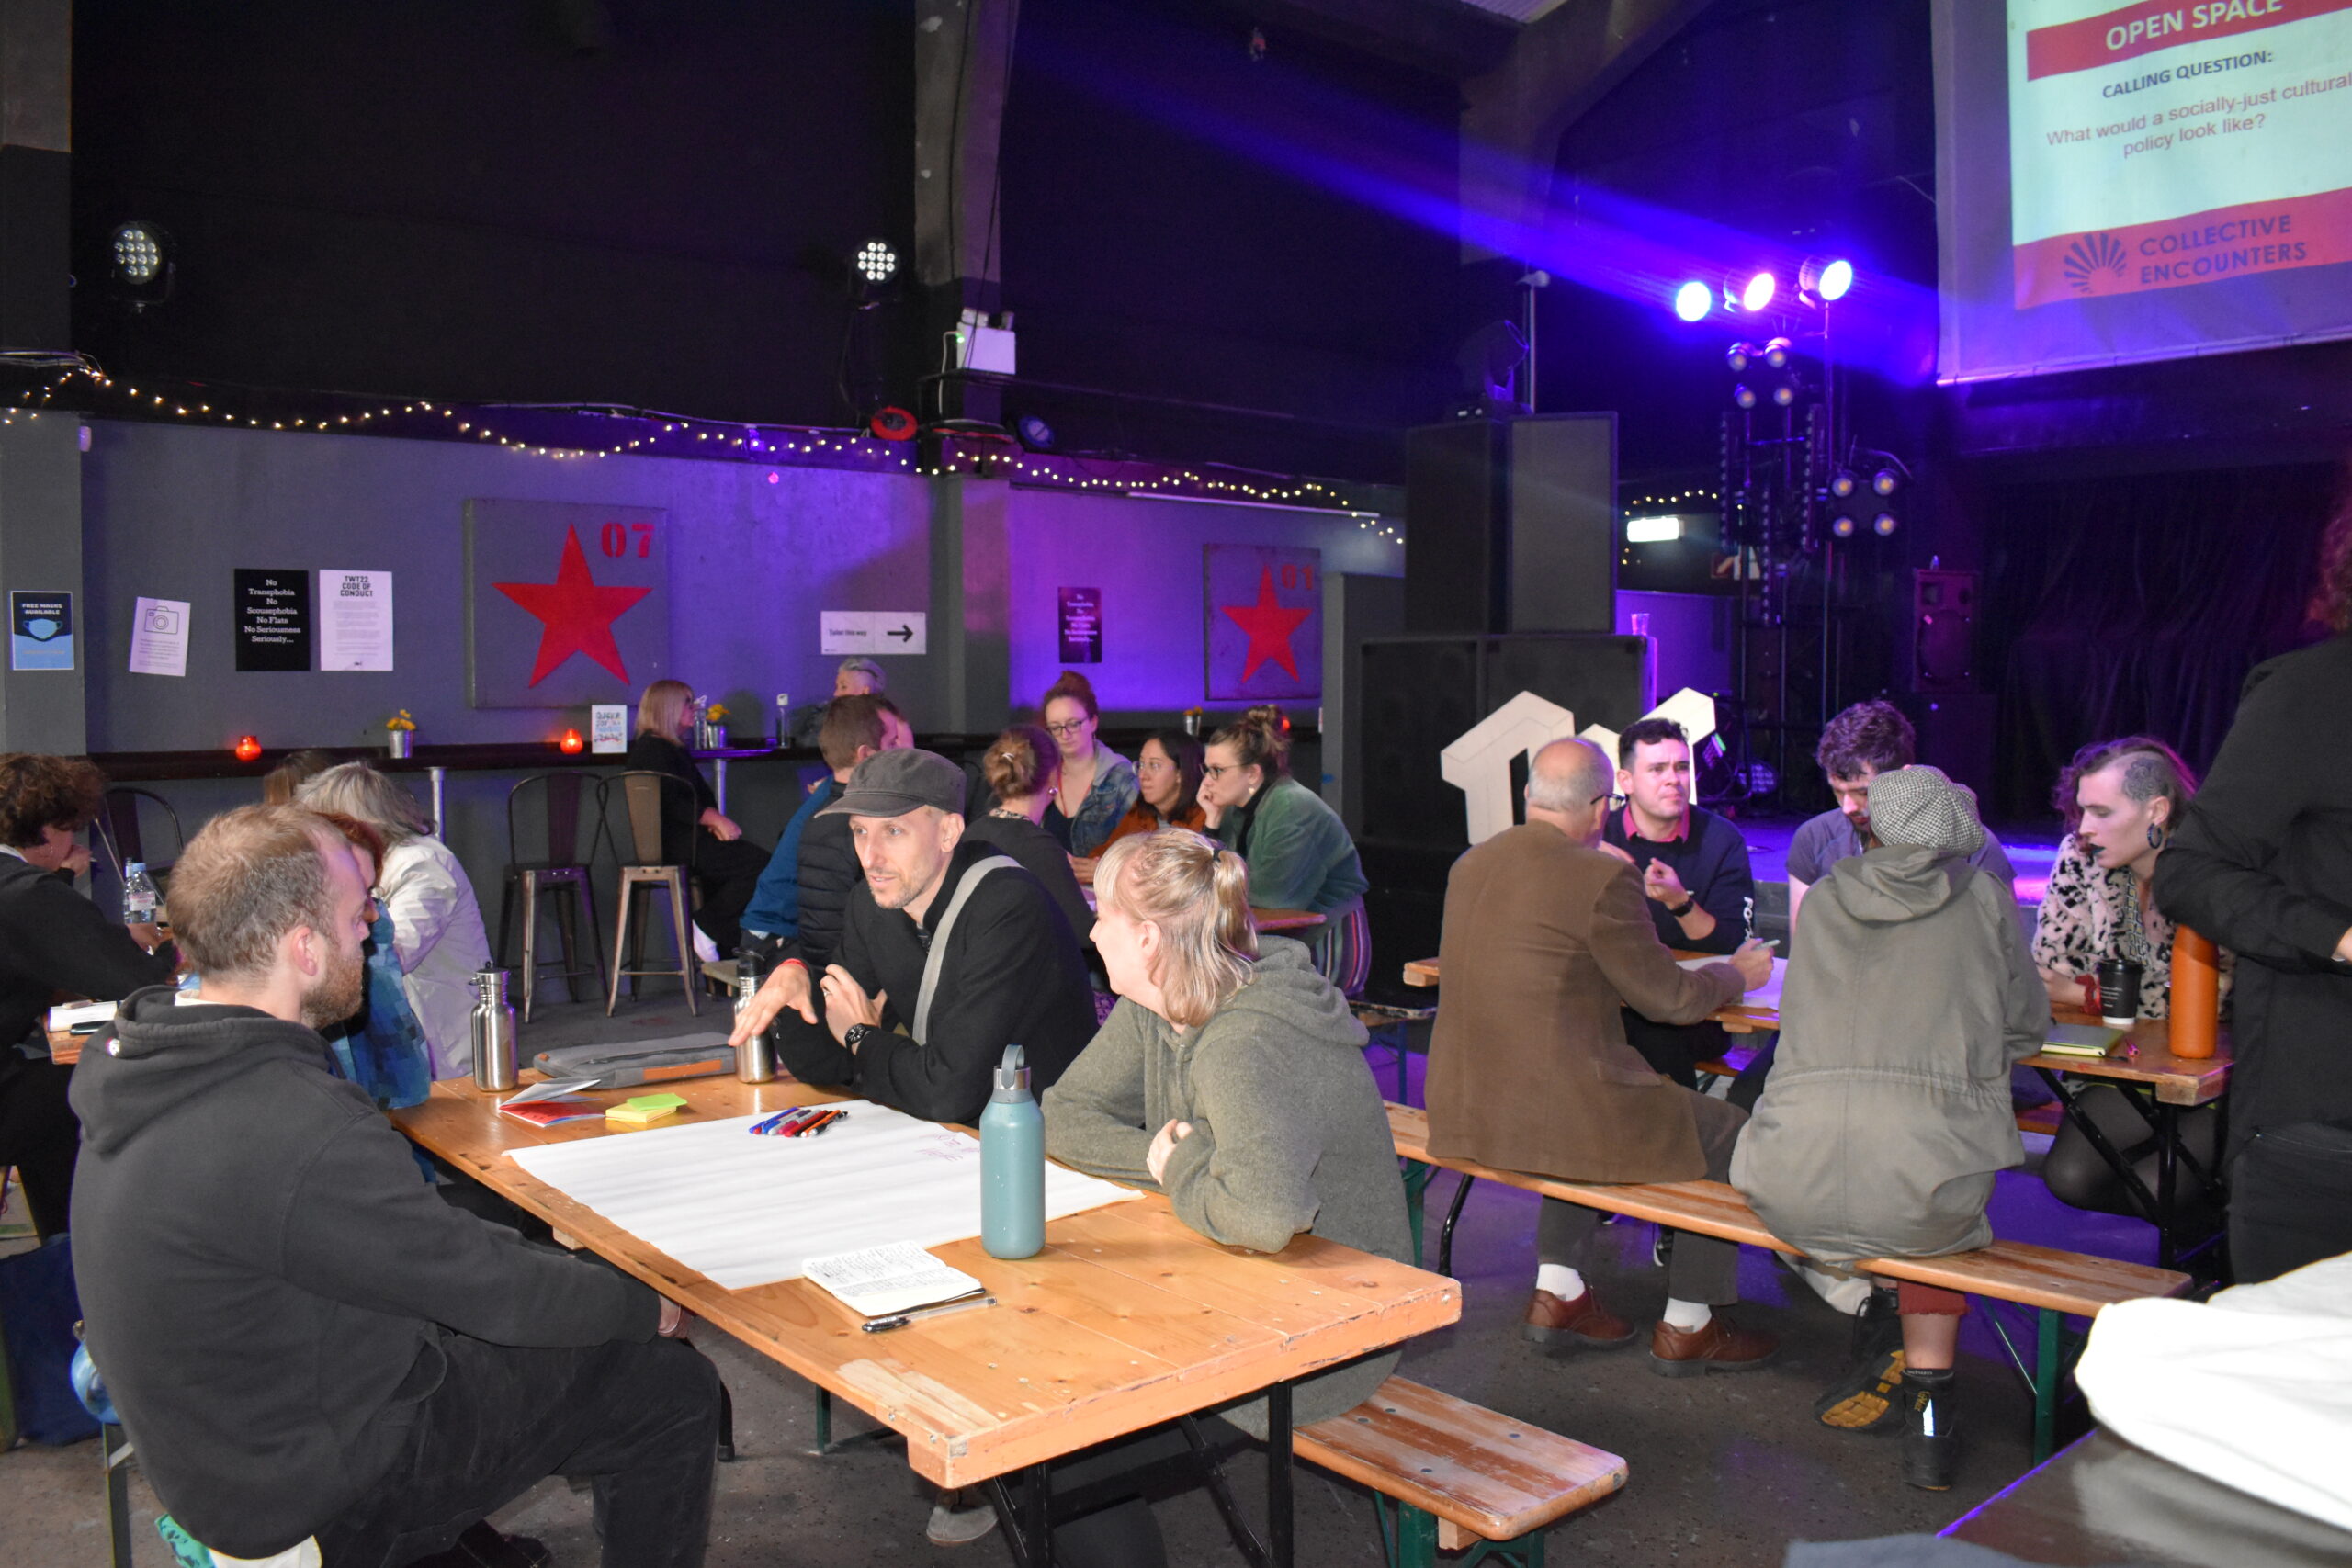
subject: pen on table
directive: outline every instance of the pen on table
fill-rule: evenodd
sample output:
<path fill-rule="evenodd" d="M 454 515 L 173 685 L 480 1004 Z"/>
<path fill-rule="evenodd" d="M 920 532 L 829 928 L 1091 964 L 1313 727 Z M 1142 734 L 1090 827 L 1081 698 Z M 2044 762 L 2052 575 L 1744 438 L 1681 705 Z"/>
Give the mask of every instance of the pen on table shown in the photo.
<path fill-rule="evenodd" d="M 821 1112 L 808 1122 L 790 1130 L 788 1136 L 810 1136 L 819 1134 L 827 1130 L 835 1122 L 846 1119 L 846 1111 L 833 1110 Z"/>
<path fill-rule="evenodd" d="M 755 1135 L 765 1135 L 771 1134 L 799 1108 L 787 1108 L 755 1123 L 749 1131 Z"/>
<path fill-rule="evenodd" d="M 877 1333 L 896 1329 L 918 1321 L 971 1309 L 992 1306 L 997 1303 L 994 1296 L 982 1296 L 882 1318 L 869 1320 L 860 1325 L 864 1332 Z"/>
<path fill-rule="evenodd" d="M 816 1114 L 818 1108 L 809 1106 L 793 1106 L 786 1109 L 755 1124 L 751 1130 L 754 1134 L 768 1135 L 775 1134 L 788 1135 L 802 1121 Z"/>

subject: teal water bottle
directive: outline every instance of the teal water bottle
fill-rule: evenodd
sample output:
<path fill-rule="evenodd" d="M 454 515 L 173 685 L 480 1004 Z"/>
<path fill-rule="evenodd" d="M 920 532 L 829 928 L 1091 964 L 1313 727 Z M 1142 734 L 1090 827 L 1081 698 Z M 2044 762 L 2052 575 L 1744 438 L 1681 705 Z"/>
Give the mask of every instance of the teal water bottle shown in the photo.
<path fill-rule="evenodd" d="M 1032 1257 L 1044 1247 L 1045 1138 L 1042 1113 L 1033 1096 L 1023 1046 L 1009 1044 L 994 1075 L 992 1097 L 980 1120 L 983 1247 L 991 1257 L 1012 1259 Z"/>

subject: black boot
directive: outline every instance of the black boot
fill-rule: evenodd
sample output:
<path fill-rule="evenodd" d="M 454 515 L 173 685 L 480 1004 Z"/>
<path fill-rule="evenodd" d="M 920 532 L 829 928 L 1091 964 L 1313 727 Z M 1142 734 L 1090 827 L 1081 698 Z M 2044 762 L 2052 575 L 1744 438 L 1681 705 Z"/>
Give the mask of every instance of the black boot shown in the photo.
<path fill-rule="evenodd" d="M 1814 1414 L 1825 1425 L 1848 1431 L 1871 1432 L 1891 1429 L 1902 1420 L 1901 1388 L 1905 1368 L 1901 1325 L 1895 1292 L 1874 1289 L 1854 1320 L 1852 1357 L 1841 1378 L 1815 1401 Z"/>
<path fill-rule="evenodd" d="M 1907 1369 L 1903 1377 L 1905 1424 L 1903 1441 L 1903 1478 L 1907 1485 L 1933 1491 L 1950 1490 L 1956 1477 L 1961 1446 L 1952 1371 L 1948 1369 L 1930 1371 Z"/>

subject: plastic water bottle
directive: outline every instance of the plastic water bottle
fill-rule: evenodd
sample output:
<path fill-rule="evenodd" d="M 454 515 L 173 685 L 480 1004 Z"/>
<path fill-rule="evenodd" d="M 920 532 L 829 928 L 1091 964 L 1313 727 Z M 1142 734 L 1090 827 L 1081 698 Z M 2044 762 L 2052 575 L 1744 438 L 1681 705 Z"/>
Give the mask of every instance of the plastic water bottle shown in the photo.
<path fill-rule="evenodd" d="M 122 905 L 124 922 L 128 925 L 145 925 L 154 923 L 159 898 L 157 890 L 142 862 L 130 862 L 125 868 Z"/>
<path fill-rule="evenodd" d="M 1012 1259 L 1032 1257 L 1044 1247 L 1045 1133 L 1041 1111 L 1032 1095 L 1023 1047 L 1009 1044 L 995 1073 L 992 1097 L 980 1119 L 982 1201 L 981 1237 L 985 1250 L 992 1257 Z"/>

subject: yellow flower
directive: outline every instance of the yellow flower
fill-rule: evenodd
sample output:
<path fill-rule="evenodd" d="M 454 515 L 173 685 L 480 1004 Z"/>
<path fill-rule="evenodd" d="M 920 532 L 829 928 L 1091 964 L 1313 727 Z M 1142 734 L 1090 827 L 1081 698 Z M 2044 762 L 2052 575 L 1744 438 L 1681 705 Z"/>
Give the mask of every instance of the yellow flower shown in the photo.
<path fill-rule="evenodd" d="M 712 704 L 705 709 L 705 716 L 711 721 L 722 720 L 729 716 L 729 711 L 723 704 Z"/>

